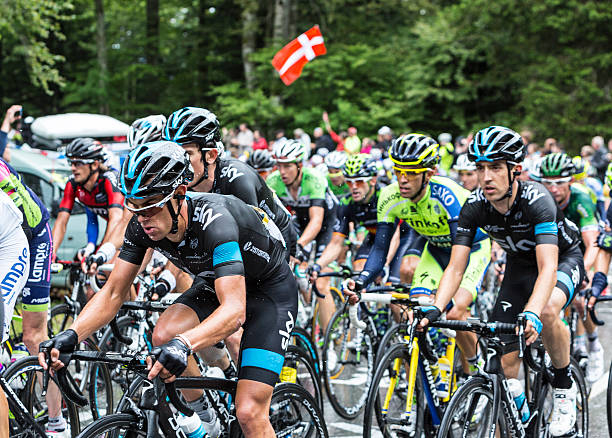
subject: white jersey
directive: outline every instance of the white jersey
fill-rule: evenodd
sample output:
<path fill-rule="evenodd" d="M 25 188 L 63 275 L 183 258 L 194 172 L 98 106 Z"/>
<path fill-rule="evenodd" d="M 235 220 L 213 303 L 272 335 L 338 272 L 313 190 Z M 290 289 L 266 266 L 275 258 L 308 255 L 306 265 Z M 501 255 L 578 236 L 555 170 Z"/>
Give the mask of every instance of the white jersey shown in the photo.
<path fill-rule="evenodd" d="M 8 338 L 9 329 L 14 307 L 18 297 L 26 283 L 28 277 L 30 260 L 28 240 L 21 226 L 23 218 L 21 212 L 14 204 L 7 194 L 0 190 L 0 246 L 0 289 L 2 293 L 2 300 L 4 305 L 0 309 L 0 326 L 3 330 L 0 334 L 3 342 Z"/>

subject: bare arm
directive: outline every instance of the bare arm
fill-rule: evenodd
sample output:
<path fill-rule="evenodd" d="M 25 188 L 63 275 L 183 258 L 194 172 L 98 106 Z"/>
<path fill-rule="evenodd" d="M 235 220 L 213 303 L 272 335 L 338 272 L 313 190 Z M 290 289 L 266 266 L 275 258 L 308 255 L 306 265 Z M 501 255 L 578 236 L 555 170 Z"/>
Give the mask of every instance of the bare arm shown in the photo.
<path fill-rule="evenodd" d="M 395 256 L 396 253 L 399 246 L 400 240 L 400 228 L 399 225 L 396 229 L 391 241 L 389 251 L 388 251 L 385 263 L 387 265 L 389 265 Z"/>
<path fill-rule="evenodd" d="M 65 211 L 61 211 L 58 215 L 55 222 L 52 230 L 53 248 L 53 254 L 56 255 L 57 251 L 61 244 L 65 235 L 66 231 L 67 224 L 71 214 Z"/>
<path fill-rule="evenodd" d="M 128 215 L 124 214 L 124 209 L 115 207 L 113 208 L 109 208 L 109 217 L 104 237 L 101 244 L 108 242 L 112 242 L 116 249 L 120 248 L 122 244 L 126 228 L 132 215 Z"/>
<path fill-rule="evenodd" d="M 598 248 L 595 244 L 599 233 L 598 230 L 590 230 L 588 231 L 584 231 L 581 233 L 582 237 L 585 247 L 584 259 L 585 271 L 588 273 L 595 263 L 597 256 L 598 252 Z"/>
<path fill-rule="evenodd" d="M 205 347 L 211 346 L 230 335 L 240 328 L 245 321 L 246 315 L 246 289 L 244 276 L 239 275 L 220 277 L 215 280 L 215 289 L 220 305 L 212 314 L 197 326 L 187 331 L 183 334 L 191 343 L 193 350 L 197 351 Z"/>
<path fill-rule="evenodd" d="M 311 206 L 309 209 L 309 216 L 310 220 L 304 231 L 300 237 L 297 242 L 299 244 L 303 247 L 310 243 L 313 239 L 314 240 L 320 231 L 322 226 L 324 215 L 324 208 L 319 206 Z"/>
<path fill-rule="evenodd" d="M 341 252 L 344 245 L 344 241 L 346 237 L 343 234 L 335 232 L 332 237 L 330 242 L 323 252 L 320 257 L 316 262 L 318 264 L 323 268 L 327 267 L 330 263 L 337 259 Z"/>
<path fill-rule="evenodd" d="M 139 266 L 117 258 L 113 269 L 108 280 L 101 290 L 97 293 L 92 298 L 83 309 L 72 326 L 71 328 L 78 334 L 79 340 L 85 339 L 91 335 L 95 331 L 109 323 L 116 315 L 121 306 L 130 296 L 130 287 L 139 270 Z"/>

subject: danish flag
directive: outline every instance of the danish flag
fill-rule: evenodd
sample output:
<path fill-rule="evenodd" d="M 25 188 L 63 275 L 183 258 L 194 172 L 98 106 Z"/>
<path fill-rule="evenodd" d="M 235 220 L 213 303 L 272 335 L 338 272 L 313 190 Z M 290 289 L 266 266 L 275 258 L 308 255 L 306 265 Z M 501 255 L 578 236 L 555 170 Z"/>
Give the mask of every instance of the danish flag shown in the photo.
<path fill-rule="evenodd" d="M 273 66 L 279 73 L 281 80 L 288 86 L 299 77 L 305 64 L 316 57 L 326 53 L 326 49 L 323 38 L 318 25 L 316 25 L 299 36 L 284 47 L 275 55 L 272 61 Z"/>

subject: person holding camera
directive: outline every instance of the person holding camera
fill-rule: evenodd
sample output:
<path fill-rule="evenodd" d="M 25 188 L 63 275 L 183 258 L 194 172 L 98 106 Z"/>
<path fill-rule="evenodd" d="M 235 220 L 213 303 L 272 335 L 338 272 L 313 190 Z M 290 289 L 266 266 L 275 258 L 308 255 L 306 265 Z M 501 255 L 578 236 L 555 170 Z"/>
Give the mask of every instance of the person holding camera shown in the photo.
<path fill-rule="evenodd" d="M 8 142 L 8 136 L 11 130 L 11 126 L 17 122 L 21 120 L 23 114 L 23 110 L 21 105 L 12 105 L 7 111 L 4 119 L 0 128 L 0 155 L 6 162 L 10 161 L 10 153 L 8 148 L 6 147 Z"/>

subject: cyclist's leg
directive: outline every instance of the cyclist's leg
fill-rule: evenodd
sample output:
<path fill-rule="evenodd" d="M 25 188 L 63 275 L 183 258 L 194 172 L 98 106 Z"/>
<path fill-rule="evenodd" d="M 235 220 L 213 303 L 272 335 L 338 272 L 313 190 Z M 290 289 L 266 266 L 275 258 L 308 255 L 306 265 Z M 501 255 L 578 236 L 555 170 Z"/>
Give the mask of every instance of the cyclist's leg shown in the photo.
<path fill-rule="evenodd" d="M 330 287 L 330 277 L 321 277 L 316 280 L 316 285 L 319 291 L 326 297 L 325 299 L 317 298 L 319 305 L 319 321 L 322 335 L 325 333 L 328 324 L 336 309 L 334 301 L 331 296 Z M 319 258 L 330 241 L 333 233 L 332 227 L 324 225 L 314 241 L 315 260 Z M 331 268 L 326 267 L 321 272 L 331 272 Z"/>
<path fill-rule="evenodd" d="M 297 314 L 297 283 L 287 264 L 283 264 L 269 279 L 254 283 L 247 283 L 247 311 L 241 348 L 238 387 L 236 395 L 236 416 L 246 437 L 275 436 L 269 421 L 269 409 L 273 388 L 277 381 L 284 362 L 284 354 L 290 341 L 290 336 Z"/>
<path fill-rule="evenodd" d="M 166 344 L 177 335 L 190 329 L 196 326 L 210 315 L 220 305 L 215 294 L 207 290 L 202 288 L 204 280 L 196 278 L 192 287 L 181 295 L 160 317 L 154 329 L 152 342 L 154 346 Z M 191 355 L 188 359 L 188 365 L 182 376 L 200 376 L 200 371 L 195 361 Z M 202 390 L 197 389 L 182 391 L 187 401 L 192 401 L 198 399 L 202 394 Z M 221 365 L 223 370 L 229 365 L 229 361 L 224 368 L 221 364 L 214 364 L 215 367 Z"/>
<path fill-rule="evenodd" d="M 488 266 L 490 262 L 491 246 L 489 238 L 478 243 L 480 248 L 472 251 L 470 255 L 468 264 L 461 282 L 460 287 L 454 297 L 453 306 L 447 313 L 447 318 L 451 320 L 466 320 L 470 315 L 470 307 L 475 300 L 485 275 Z M 466 358 L 473 362 L 477 359 L 478 354 L 477 347 L 477 338 L 475 334 L 471 332 L 458 331 L 456 335 L 457 344 Z"/>

